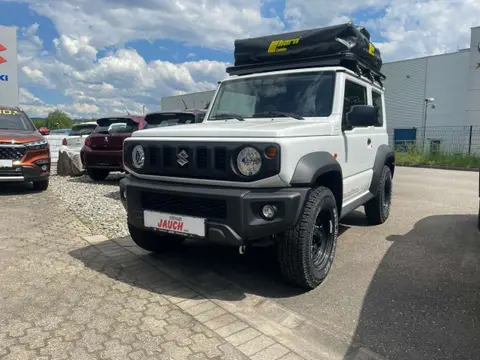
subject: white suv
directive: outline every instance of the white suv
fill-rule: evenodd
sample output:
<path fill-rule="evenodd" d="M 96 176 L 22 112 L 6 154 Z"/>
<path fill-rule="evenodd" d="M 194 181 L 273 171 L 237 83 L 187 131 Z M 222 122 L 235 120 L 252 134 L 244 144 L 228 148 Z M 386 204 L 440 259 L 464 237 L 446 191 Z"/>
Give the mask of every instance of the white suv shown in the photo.
<path fill-rule="evenodd" d="M 138 131 L 124 141 L 124 165 L 129 174 L 120 183 L 121 198 L 128 214 L 128 225 L 133 240 L 142 248 L 158 252 L 180 243 L 188 236 L 236 246 L 243 252 L 245 247 L 269 238 L 276 244 L 281 270 L 288 281 L 304 288 L 313 289 L 325 279 L 333 262 L 337 240 L 339 219 L 364 204 L 369 224 L 380 224 L 388 219 L 392 196 L 392 179 L 394 171 L 394 155 L 388 145 L 382 75 L 354 56 L 345 62 L 345 55 L 321 60 L 318 64 L 300 68 L 297 62 L 283 63 L 276 66 L 234 66 L 228 69 L 230 76 L 221 83 L 215 94 L 203 123 Z M 348 68 L 353 58 L 359 67 Z"/>

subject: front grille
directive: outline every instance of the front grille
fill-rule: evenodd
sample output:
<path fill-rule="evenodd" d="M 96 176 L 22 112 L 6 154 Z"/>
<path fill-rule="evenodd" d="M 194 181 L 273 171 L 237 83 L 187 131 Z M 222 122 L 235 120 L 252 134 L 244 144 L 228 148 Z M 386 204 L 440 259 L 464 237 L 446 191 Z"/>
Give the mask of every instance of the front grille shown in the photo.
<path fill-rule="evenodd" d="M 169 146 L 162 146 L 150 145 L 148 149 L 151 168 L 160 166 L 163 171 L 167 170 L 178 172 L 179 174 L 184 173 L 188 169 L 206 169 L 210 167 L 218 171 L 227 171 L 227 148 L 223 147 L 214 147 L 212 150 L 202 146 L 198 147 L 181 146 L 177 147 Z M 187 155 L 185 156 L 178 156 L 182 153 Z"/>
<path fill-rule="evenodd" d="M 220 146 L 209 148 L 202 146 L 189 146 L 149 145 L 147 148 L 147 155 L 148 159 L 146 173 L 150 175 L 185 177 L 193 176 L 201 178 L 208 178 L 225 179 L 230 176 L 231 169 L 229 166 L 229 149 Z"/>
<path fill-rule="evenodd" d="M 186 196 L 169 194 L 153 193 L 142 193 L 142 205 L 144 209 L 180 215 L 200 217 L 210 219 L 225 219 L 227 215 L 227 208 L 225 200 L 212 199 L 192 196 Z"/>
<path fill-rule="evenodd" d="M 12 146 L 0 145 L 0 159 L 5 160 L 19 160 L 23 158 L 24 156 L 26 151 L 25 147 L 21 146 Z"/>
<path fill-rule="evenodd" d="M 278 145 L 272 145 L 277 147 L 279 155 L 273 159 L 263 156 L 262 167 L 259 173 L 254 176 L 248 177 L 241 175 L 236 168 L 236 159 L 238 154 L 247 144 L 239 142 L 201 142 L 141 140 L 140 142 L 130 140 L 124 142 L 124 159 L 127 167 L 138 174 L 147 175 L 184 178 L 209 179 L 213 180 L 249 182 L 258 180 L 276 175 L 280 172 L 280 149 Z M 134 147 L 139 144 L 143 146 L 145 154 L 145 165 L 139 169 L 134 167 L 132 163 L 132 152 Z M 271 143 L 256 143 L 252 145 L 262 154 Z"/>

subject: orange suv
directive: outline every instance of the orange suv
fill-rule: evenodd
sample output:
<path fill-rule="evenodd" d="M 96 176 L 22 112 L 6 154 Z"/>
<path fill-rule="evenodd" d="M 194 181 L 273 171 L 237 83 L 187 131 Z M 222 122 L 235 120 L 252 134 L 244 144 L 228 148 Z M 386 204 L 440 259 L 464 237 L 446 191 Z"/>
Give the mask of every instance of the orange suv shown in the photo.
<path fill-rule="evenodd" d="M 0 106 L 0 183 L 5 182 L 32 182 L 34 190 L 42 191 L 48 188 L 49 182 L 51 158 L 49 145 L 43 135 L 49 135 L 49 130 L 45 128 L 37 129 L 27 114 L 18 108 L 6 107 Z"/>

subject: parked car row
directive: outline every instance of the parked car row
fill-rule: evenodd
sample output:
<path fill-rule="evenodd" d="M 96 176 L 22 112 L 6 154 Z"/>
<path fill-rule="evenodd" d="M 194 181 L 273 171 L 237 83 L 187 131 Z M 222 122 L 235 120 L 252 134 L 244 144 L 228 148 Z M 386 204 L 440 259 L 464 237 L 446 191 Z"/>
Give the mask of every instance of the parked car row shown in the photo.
<path fill-rule="evenodd" d="M 154 112 L 150 113 L 145 116 L 136 116 L 130 115 L 98 118 L 95 122 L 90 122 L 76 125 L 72 128 L 72 132 L 63 140 L 62 144 L 70 149 L 74 151 L 79 151 L 82 164 L 88 175 L 92 180 L 99 181 L 106 179 L 110 172 L 124 171 L 122 153 L 123 143 L 125 139 L 131 136 L 133 132 L 144 129 L 157 127 L 178 125 L 202 122 L 205 114 L 205 110 L 199 109 L 185 109 L 187 110 L 168 112 Z"/>
<path fill-rule="evenodd" d="M 69 149 L 80 153 L 82 164 L 90 177 L 95 181 L 103 180 L 113 171 L 124 171 L 123 165 L 122 150 L 124 140 L 138 130 L 149 128 L 202 122 L 206 110 L 198 109 L 188 109 L 174 112 L 153 112 L 143 116 L 128 115 L 124 116 L 103 117 L 91 122 L 76 124 L 69 131 L 61 144 Z M 44 136 L 53 133 L 49 129 L 42 127 L 38 129 L 28 115 L 18 107 L 0 106 L 0 183 L 12 182 L 19 183 L 32 183 L 35 190 L 42 191 L 48 189 L 51 166 L 51 155 L 50 146 Z"/>

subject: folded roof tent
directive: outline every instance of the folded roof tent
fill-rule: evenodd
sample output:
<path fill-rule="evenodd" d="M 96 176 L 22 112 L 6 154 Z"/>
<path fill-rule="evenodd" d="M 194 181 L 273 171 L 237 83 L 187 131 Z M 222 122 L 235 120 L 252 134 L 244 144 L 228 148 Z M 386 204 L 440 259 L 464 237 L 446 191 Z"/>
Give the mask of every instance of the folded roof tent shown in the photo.
<path fill-rule="evenodd" d="M 311 67 L 330 66 L 342 66 L 381 84 L 385 77 L 380 71 L 383 64 L 380 51 L 371 43 L 369 31 L 362 27 L 349 22 L 348 23 L 326 27 L 245 39 L 237 39 L 234 43 L 234 65 L 226 70 L 230 75 L 243 75 L 262 72 Z"/>

